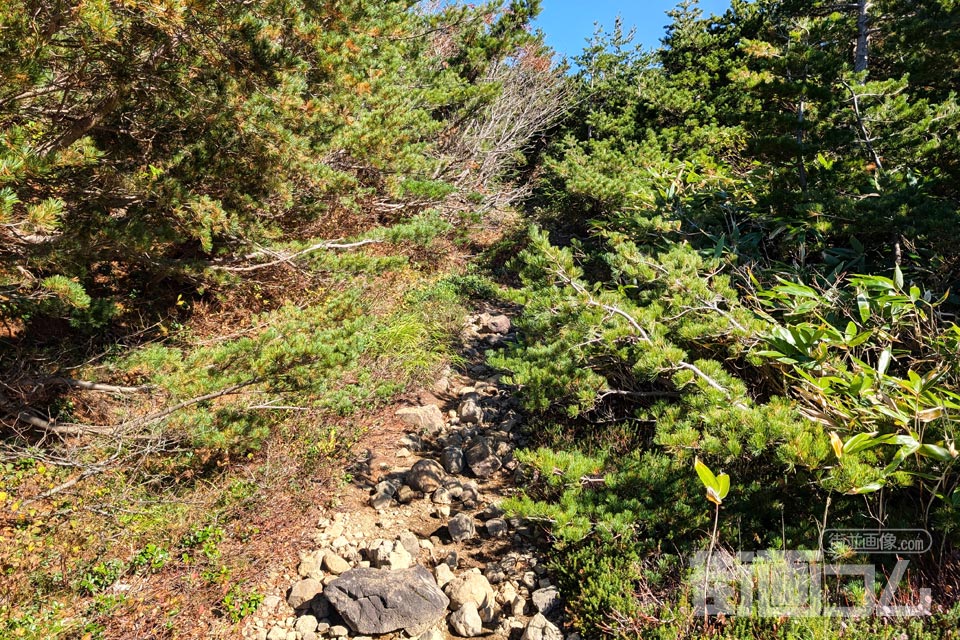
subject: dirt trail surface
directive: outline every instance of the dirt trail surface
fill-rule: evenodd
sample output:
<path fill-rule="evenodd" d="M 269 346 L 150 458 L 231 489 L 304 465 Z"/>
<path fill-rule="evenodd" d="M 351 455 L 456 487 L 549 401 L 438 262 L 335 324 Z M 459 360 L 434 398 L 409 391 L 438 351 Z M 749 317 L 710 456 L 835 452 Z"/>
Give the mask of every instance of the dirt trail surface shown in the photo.
<path fill-rule="evenodd" d="M 463 373 L 446 372 L 430 390 L 424 390 L 395 408 L 395 419 L 361 439 L 335 507 L 326 509 L 316 522 L 312 542 L 300 549 L 296 575 L 272 574 L 264 588 L 269 595 L 242 627 L 242 637 L 259 640 L 317 640 L 321 638 L 419 638 L 423 640 L 468 637 L 521 640 L 577 640 L 577 635 L 562 633 L 562 603 L 532 540 L 536 532 L 522 520 L 506 518 L 497 503 L 516 489 L 514 449 L 524 444 L 522 414 L 510 391 L 483 361 L 483 353 L 514 338 L 509 317 L 498 309 L 472 316 L 462 334 L 466 363 Z"/>

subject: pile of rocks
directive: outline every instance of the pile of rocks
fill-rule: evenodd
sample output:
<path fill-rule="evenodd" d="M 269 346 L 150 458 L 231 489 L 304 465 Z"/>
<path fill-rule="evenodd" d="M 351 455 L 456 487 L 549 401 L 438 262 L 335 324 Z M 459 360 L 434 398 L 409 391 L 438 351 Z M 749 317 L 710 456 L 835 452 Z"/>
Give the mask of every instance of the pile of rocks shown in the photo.
<path fill-rule="evenodd" d="M 259 622 L 249 635 L 264 640 L 316 640 L 322 638 L 418 637 L 422 640 L 482 636 L 528 640 L 562 640 L 560 595 L 550 581 L 529 540 L 530 530 L 519 520 L 507 519 L 483 487 L 496 479 L 508 481 L 517 465 L 512 451 L 523 442 L 516 405 L 494 377 L 453 381 L 447 376 L 437 384 L 444 396 L 455 400 L 445 413 L 436 403 L 403 408 L 396 413 L 408 430 L 397 446 L 396 457 L 404 466 L 384 468 L 370 490 L 369 505 L 376 511 L 375 524 L 356 514 L 337 514 L 318 523 L 317 548 L 301 553 L 297 579 L 281 603 L 274 599 L 263 604 L 274 623 Z M 508 316 L 481 314 L 473 318 L 464 333 L 470 349 L 501 344 L 511 330 Z M 429 535 L 417 535 L 404 523 L 426 519 L 445 524 Z M 499 560 L 483 563 L 476 560 L 496 554 Z"/>

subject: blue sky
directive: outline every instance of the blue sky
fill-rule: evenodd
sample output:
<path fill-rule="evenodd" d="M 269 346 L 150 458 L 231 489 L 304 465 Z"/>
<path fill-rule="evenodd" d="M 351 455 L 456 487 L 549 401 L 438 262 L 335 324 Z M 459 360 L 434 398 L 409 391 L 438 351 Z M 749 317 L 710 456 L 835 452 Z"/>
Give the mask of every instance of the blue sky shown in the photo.
<path fill-rule="evenodd" d="M 665 12 L 675 7 L 679 0 L 635 0 L 631 1 L 597 0 L 542 0 L 542 12 L 534 24 L 546 33 L 546 42 L 560 54 L 570 57 L 579 54 L 594 31 L 594 23 L 599 22 L 607 31 L 611 28 L 617 15 L 622 15 L 625 29 L 636 27 L 636 40 L 646 49 L 658 46 L 660 38 L 664 35 L 664 28 L 670 21 Z M 706 15 L 712 13 L 721 14 L 729 5 L 729 0 L 700 0 L 700 7 Z"/>

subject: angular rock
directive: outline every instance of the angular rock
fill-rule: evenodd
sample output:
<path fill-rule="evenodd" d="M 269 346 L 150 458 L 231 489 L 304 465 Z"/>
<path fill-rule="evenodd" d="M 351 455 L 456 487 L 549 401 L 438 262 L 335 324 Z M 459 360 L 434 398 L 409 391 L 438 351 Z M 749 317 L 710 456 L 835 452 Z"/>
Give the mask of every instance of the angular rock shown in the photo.
<path fill-rule="evenodd" d="M 421 546 L 419 538 L 412 531 L 402 531 L 397 537 L 397 539 L 412 556 L 416 557 L 419 553 Z"/>
<path fill-rule="evenodd" d="M 486 578 L 478 572 L 470 571 L 456 578 L 446 585 L 444 591 L 450 600 L 450 608 L 455 610 L 470 602 L 479 609 L 495 603 L 495 594 L 492 587 Z"/>
<path fill-rule="evenodd" d="M 419 636 L 416 640 L 446 640 L 446 637 L 444 633 L 438 629 L 432 628 L 426 631 Z"/>
<path fill-rule="evenodd" d="M 498 584 L 507 579 L 507 574 L 503 567 L 495 563 L 489 565 L 484 569 L 483 574 L 491 584 Z"/>
<path fill-rule="evenodd" d="M 452 629 L 458 636 L 468 638 L 475 637 L 483 633 L 482 621 L 476 604 L 469 602 L 464 605 L 449 616 L 448 621 Z"/>
<path fill-rule="evenodd" d="M 303 634 L 316 631 L 319 623 L 316 617 L 312 615 L 305 615 L 298 618 L 294 626 L 295 631 Z"/>
<path fill-rule="evenodd" d="M 563 640 L 563 636 L 560 630 L 541 614 L 537 613 L 529 622 L 520 640 Z"/>
<path fill-rule="evenodd" d="M 446 585 L 455 579 L 453 572 L 449 565 L 444 562 L 437 565 L 434 570 L 434 574 L 439 587 L 443 588 Z"/>
<path fill-rule="evenodd" d="M 308 578 L 313 578 L 319 580 L 323 579 L 323 574 L 321 570 L 321 559 L 318 554 L 314 553 L 304 556 L 298 566 L 298 573 L 301 577 Z"/>
<path fill-rule="evenodd" d="M 549 587 L 536 590 L 532 593 L 531 598 L 538 612 L 548 616 L 555 612 L 560 607 L 560 598 L 558 590 L 554 587 Z"/>
<path fill-rule="evenodd" d="M 323 557 L 323 565 L 326 570 L 335 575 L 339 575 L 349 570 L 350 568 L 350 564 L 340 556 L 328 550 Z"/>
<path fill-rule="evenodd" d="M 401 542 L 399 541 L 394 543 L 392 551 L 388 554 L 388 563 L 391 570 L 408 569 L 413 563 L 413 557 Z"/>
<path fill-rule="evenodd" d="M 526 601 L 521 595 L 517 595 L 510 601 L 510 608 L 511 614 L 515 617 L 519 617 L 523 615 L 526 607 Z"/>
<path fill-rule="evenodd" d="M 420 565 L 408 569 L 392 571 L 381 569 L 356 568 L 343 574 L 329 585 L 324 592 L 331 604 L 355 632 L 363 634 L 383 634 L 402 629 L 411 635 L 416 635 L 424 631 L 441 619 L 446 611 L 449 600 L 439 588 L 430 573 Z"/>
<path fill-rule="evenodd" d="M 312 600 L 315 596 L 323 590 L 322 584 L 319 580 L 312 578 L 306 578 L 299 581 L 292 586 L 287 598 L 288 604 L 295 610 L 300 608 L 305 604 Z"/>
<path fill-rule="evenodd" d="M 346 637 L 349 633 L 349 629 L 341 625 L 337 625 L 330 628 L 328 632 L 331 637 Z"/>
<path fill-rule="evenodd" d="M 382 481 L 376 485 L 374 493 L 370 499 L 370 504 L 375 510 L 383 509 L 391 504 L 398 489 L 397 485 L 389 481 Z M 334 542 L 334 548 L 337 548 Z"/>
<path fill-rule="evenodd" d="M 379 568 L 396 569 L 405 569 L 410 567 L 413 563 L 413 557 L 406 549 L 401 542 L 376 541 L 374 545 L 368 551 L 368 556 L 373 567 Z"/>
<path fill-rule="evenodd" d="M 493 518 L 484 523 L 489 536 L 494 538 L 506 535 L 508 531 L 506 521 L 501 518 Z"/>
<path fill-rule="evenodd" d="M 487 438 L 479 438 L 465 451 L 465 460 L 472 473 L 479 478 L 487 478 L 501 468 L 502 464 L 500 458 L 496 456 L 490 442 Z"/>
<path fill-rule="evenodd" d="M 506 606 L 510 604 L 513 599 L 517 594 L 516 588 L 512 582 L 506 580 L 502 585 L 497 596 L 497 601 Z"/>
<path fill-rule="evenodd" d="M 415 429 L 420 430 L 429 435 L 433 436 L 437 435 L 443 431 L 445 425 L 442 412 L 436 405 L 431 404 L 423 406 L 403 408 L 397 411 L 396 415 L 407 425 Z"/>
<path fill-rule="evenodd" d="M 423 494 L 414 490 L 407 485 L 402 485 L 396 493 L 396 500 L 401 504 L 408 504 L 417 499 L 421 498 Z"/>
<path fill-rule="evenodd" d="M 450 491 L 445 487 L 440 487 L 432 494 L 431 499 L 434 504 L 452 504 L 452 497 Z"/>
<path fill-rule="evenodd" d="M 498 334 L 502 335 L 508 333 L 511 328 L 511 321 L 508 316 L 501 314 L 493 315 L 484 313 L 479 316 L 478 321 L 478 331 L 482 334 Z"/>
<path fill-rule="evenodd" d="M 453 475 L 460 474 L 463 470 L 464 466 L 463 455 L 463 451 L 459 447 L 453 446 L 447 446 L 442 451 L 440 460 L 443 467 L 446 472 Z"/>
<path fill-rule="evenodd" d="M 439 488 L 442 484 L 445 474 L 443 467 L 435 461 L 427 459 L 416 462 L 408 473 L 406 479 L 407 483 L 412 489 L 426 493 L 432 492 Z"/>
<path fill-rule="evenodd" d="M 478 424 L 482 422 L 483 412 L 477 401 L 474 397 L 468 397 L 461 402 L 458 413 L 458 417 L 463 424 Z"/>
<path fill-rule="evenodd" d="M 464 506 L 468 508 L 472 508 L 476 504 L 480 497 L 481 492 L 479 487 L 475 481 L 469 481 L 461 487 L 459 499 Z"/>
<path fill-rule="evenodd" d="M 454 542 L 459 542 L 470 539 L 476 536 L 476 529 L 473 517 L 466 513 L 459 513 L 448 521 L 448 529 Z"/>
<path fill-rule="evenodd" d="M 484 624 L 491 624 L 496 620 L 497 614 L 497 609 L 494 602 L 489 602 L 478 610 L 481 620 Z"/>

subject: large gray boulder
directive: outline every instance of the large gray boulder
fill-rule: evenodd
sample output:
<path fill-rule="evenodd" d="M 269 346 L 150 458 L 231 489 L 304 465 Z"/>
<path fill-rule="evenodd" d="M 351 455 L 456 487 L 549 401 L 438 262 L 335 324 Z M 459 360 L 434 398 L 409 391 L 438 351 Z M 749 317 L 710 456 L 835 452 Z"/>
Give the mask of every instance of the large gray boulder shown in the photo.
<path fill-rule="evenodd" d="M 355 632 L 366 635 L 383 634 L 403 629 L 410 635 L 418 635 L 443 618 L 450 601 L 440 589 L 430 572 L 419 564 L 410 569 L 396 570 L 357 568 L 344 573 L 325 588 L 324 593 L 331 604 Z"/>

